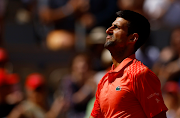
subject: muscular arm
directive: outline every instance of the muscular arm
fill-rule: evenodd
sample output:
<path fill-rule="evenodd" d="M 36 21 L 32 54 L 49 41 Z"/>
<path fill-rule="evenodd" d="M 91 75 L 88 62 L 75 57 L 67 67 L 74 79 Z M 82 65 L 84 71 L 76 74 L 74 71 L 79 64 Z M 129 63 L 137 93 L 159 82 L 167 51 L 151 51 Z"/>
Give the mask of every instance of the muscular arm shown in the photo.
<path fill-rule="evenodd" d="M 152 118 L 168 118 L 166 117 L 166 113 L 167 112 L 163 111 L 161 112 Z"/>

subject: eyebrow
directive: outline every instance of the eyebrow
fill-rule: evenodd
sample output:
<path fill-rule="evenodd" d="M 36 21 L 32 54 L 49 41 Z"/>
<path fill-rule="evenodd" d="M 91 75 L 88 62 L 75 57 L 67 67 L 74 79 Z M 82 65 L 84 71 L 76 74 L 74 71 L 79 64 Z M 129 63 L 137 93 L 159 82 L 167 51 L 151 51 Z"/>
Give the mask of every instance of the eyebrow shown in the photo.
<path fill-rule="evenodd" d="M 117 23 L 114 23 L 113 21 L 112 26 L 116 25 L 117 27 L 122 28 L 124 26 L 122 26 Z"/>

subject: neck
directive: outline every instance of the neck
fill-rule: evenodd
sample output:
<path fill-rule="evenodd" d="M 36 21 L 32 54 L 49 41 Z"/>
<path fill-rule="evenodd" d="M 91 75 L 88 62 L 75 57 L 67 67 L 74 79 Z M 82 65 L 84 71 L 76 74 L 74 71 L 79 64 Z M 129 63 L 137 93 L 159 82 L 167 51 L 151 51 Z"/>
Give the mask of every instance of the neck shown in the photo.
<path fill-rule="evenodd" d="M 135 53 L 126 53 L 118 54 L 118 56 L 116 52 L 116 54 L 111 53 L 112 57 L 112 61 L 115 68 L 126 58 L 133 54 Z"/>
<path fill-rule="evenodd" d="M 126 58 L 133 54 L 135 54 L 134 47 L 135 46 L 127 46 L 129 45 L 122 47 L 117 47 L 119 48 L 115 47 L 109 47 L 105 49 L 108 49 L 110 52 L 112 57 L 112 61 L 115 68 Z"/>

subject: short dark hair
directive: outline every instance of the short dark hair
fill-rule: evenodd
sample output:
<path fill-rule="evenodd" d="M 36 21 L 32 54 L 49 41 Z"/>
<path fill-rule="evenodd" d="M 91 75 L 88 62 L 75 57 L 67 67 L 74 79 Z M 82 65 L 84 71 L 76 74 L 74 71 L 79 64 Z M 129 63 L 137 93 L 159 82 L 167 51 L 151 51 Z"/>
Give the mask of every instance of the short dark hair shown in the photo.
<path fill-rule="evenodd" d="M 150 24 L 148 20 L 149 19 L 147 19 L 142 15 L 136 12 L 128 10 L 122 10 L 117 12 L 116 11 L 117 16 L 122 18 L 128 21 L 128 25 L 127 23 L 128 29 L 128 35 L 135 33 L 136 33 L 140 36 L 139 37 L 135 45 L 135 51 L 143 45 L 147 40 L 150 34 Z"/>

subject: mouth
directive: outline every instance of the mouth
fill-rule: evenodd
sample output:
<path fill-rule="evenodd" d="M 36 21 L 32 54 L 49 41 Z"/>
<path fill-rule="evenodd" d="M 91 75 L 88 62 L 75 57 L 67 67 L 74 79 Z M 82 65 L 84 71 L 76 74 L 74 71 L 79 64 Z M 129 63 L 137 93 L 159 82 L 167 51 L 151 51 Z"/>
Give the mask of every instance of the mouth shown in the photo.
<path fill-rule="evenodd" d="M 107 35 L 106 39 L 111 39 L 113 37 L 111 35 Z"/>

